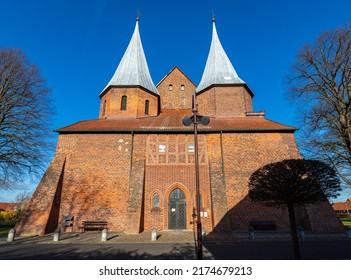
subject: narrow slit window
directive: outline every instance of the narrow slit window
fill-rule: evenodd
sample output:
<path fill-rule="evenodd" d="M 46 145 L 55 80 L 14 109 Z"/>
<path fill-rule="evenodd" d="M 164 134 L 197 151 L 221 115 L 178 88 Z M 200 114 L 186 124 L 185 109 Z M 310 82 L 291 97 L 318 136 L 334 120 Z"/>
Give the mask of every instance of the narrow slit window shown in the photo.
<path fill-rule="evenodd" d="M 121 101 L 121 111 L 125 111 L 127 107 L 127 96 L 123 95 L 125 96 L 122 96 Z"/>
<path fill-rule="evenodd" d="M 149 115 L 149 100 L 146 100 L 145 103 L 145 115 Z"/>

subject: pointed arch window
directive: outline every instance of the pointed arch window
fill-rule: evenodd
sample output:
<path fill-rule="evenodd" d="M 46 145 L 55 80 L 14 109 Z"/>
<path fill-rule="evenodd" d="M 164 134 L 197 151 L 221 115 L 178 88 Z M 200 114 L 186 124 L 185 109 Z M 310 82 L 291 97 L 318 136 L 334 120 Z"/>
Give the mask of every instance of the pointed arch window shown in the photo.
<path fill-rule="evenodd" d="M 160 198 L 158 193 L 156 193 L 153 195 L 153 199 L 152 204 L 153 204 L 153 208 L 160 207 Z"/>
<path fill-rule="evenodd" d="M 178 188 L 174 189 L 170 195 L 170 200 L 181 200 L 186 199 L 184 192 Z"/>
<path fill-rule="evenodd" d="M 200 210 L 203 210 L 203 198 L 201 194 L 200 193 L 199 200 L 200 198 L 199 202 L 200 206 L 199 204 L 200 207 Z"/>
<path fill-rule="evenodd" d="M 121 102 L 121 111 L 125 111 L 127 107 L 127 97 L 125 94 L 123 97 L 122 95 Z"/>
<path fill-rule="evenodd" d="M 149 115 L 149 102 L 150 104 L 149 100 L 146 100 L 145 103 L 145 115 Z"/>

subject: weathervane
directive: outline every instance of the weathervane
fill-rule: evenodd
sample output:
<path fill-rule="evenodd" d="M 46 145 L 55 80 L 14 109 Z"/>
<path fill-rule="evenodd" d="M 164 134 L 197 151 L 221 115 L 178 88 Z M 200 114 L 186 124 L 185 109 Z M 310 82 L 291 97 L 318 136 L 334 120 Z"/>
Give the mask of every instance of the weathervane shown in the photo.
<path fill-rule="evenodd" d="M 138 22 L 142 14 L 141 13 L 139 9 L 137 11 L 137 15 L 136 19 Z"/>

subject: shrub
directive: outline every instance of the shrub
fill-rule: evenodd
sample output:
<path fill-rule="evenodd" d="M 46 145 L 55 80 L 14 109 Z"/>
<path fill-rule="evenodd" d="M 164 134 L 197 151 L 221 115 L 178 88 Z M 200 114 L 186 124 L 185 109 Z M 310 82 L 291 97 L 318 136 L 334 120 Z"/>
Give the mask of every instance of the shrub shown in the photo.
<path fill-rule="evenodd" d="M 9 223 L 10 222 L 16 222 L 19 216 L 19 213 L 16 211 L 1 211 L 0 214 L 0 221 L 3 222 Z"/>

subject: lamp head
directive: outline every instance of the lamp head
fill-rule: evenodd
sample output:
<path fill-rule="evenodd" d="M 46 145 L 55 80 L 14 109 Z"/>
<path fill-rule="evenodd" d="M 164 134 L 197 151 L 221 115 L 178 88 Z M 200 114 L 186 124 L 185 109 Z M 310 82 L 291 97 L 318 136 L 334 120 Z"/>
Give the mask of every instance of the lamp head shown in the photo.
<path fill-rule="evenodd" d="M 208 125 L 210 122 L 210 118 L 207 116 L 202 116 L 200 122 L 202 125 Z"/>
<path fill-rule="evenodd" d="M 190 119 L 192 118 L 187 117 L 184 117 L 182 121 L 183 125 L 188 126 L 189 126 L 194 122 Z"/>

